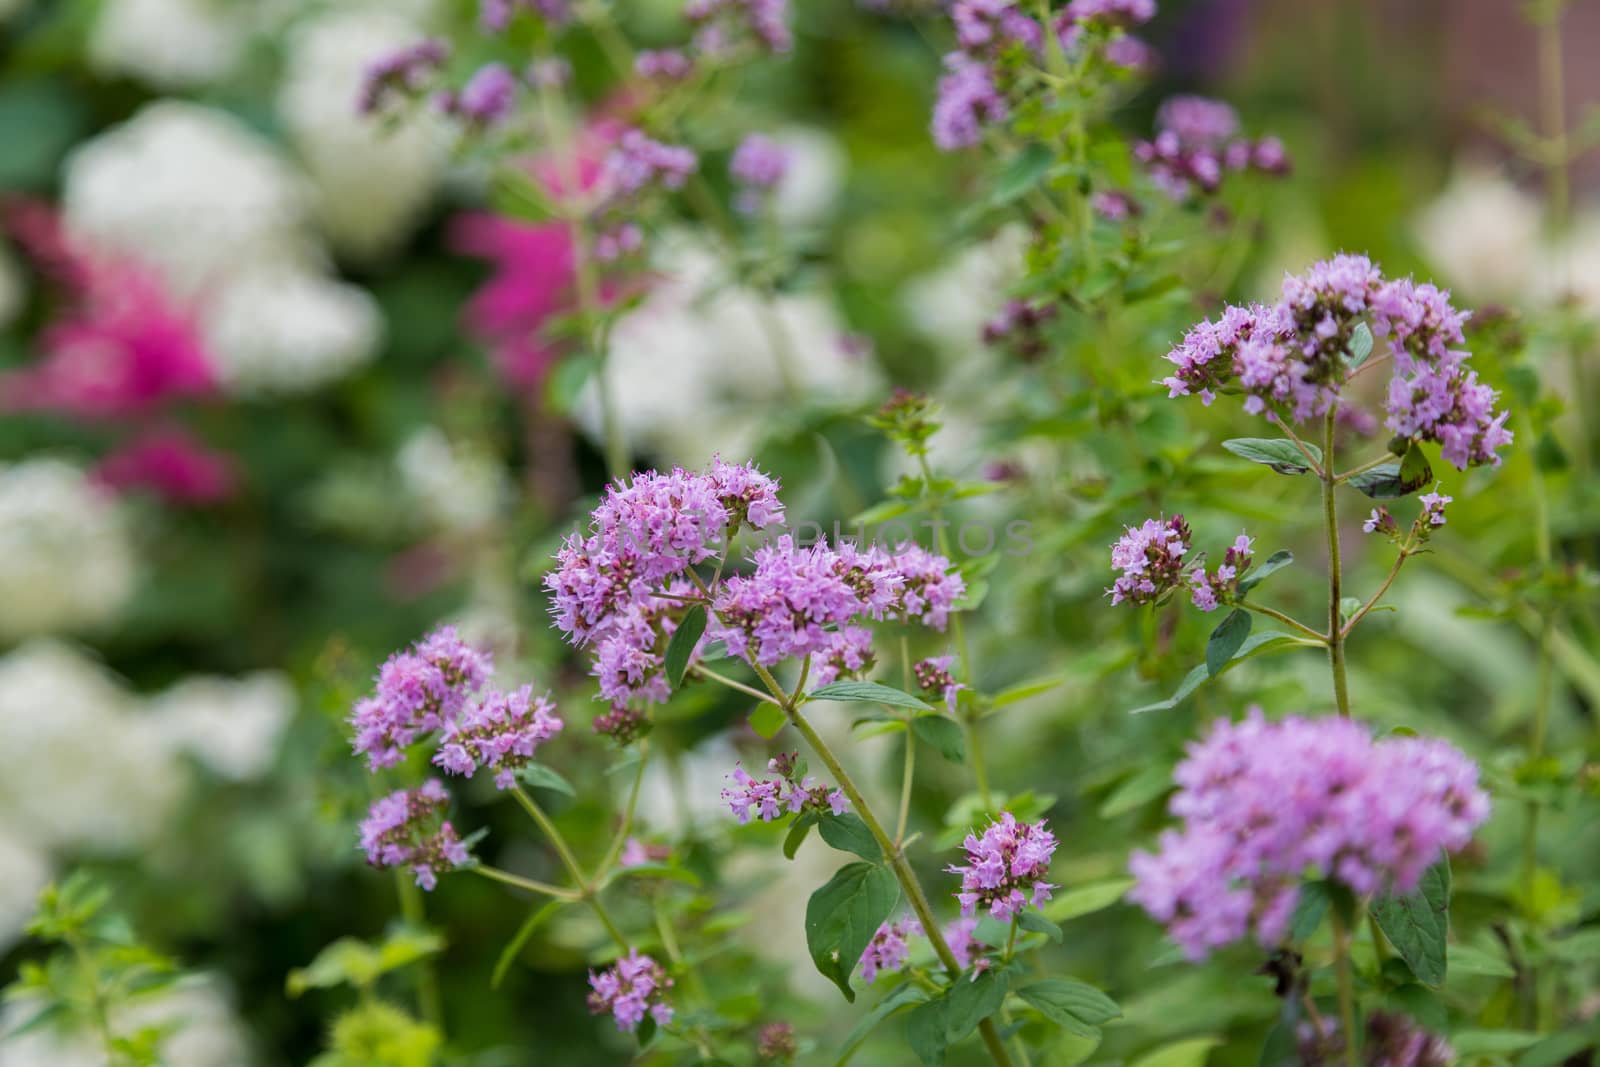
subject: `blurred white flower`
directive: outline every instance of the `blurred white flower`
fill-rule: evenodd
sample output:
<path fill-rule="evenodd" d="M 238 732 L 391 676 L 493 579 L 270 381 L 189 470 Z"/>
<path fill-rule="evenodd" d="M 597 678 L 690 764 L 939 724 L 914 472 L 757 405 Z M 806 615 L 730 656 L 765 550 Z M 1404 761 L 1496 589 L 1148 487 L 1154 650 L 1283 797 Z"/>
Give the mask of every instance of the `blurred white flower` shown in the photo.
<path fill-rule="evenodd" d="M 217 369 L 226 388 L 236 393 L 291 392 L 309 389 L 337 379 L 373 359 L 382 335 L 382 320 L 376 303 L 366 291 L 295 266 L 266 263 L 237 276 L 208 303 L 204 315 L 205 333 L 219 364 Z"/>
<path fill-rule="evenodd" d="M 278 97 L 278 111 L 318 191 L 317 207 L 325 231 L 336 248 L 358 258 L 373 258 L 389 252 L 411 232 L 437 189 L 447 160 L 448 144 L 443 126 L 429 112 L 397 123 L 382 122 L 357 112 L 356 101 L 364 73 L 375 59 L 419 39 L 423 33 L 414 23 L 387 10 L 356 7 L 331 11 L 294 27 L 288 38 L 287 67 Z"/>
<path fill-rule="evenodd" d="M 805 127 L 786 127 L 773 132 L 772 139 L 788 152 L 788 166 L 775 191 L 773 207 L 779 221 L 788 225 L 806 225 L 822 221 L 831 211 L 843 184 L 846 161 L 844 153 L 836 139 L 820 129 Z"/>
<path fill-rule="evenodd" d="M 844 351 L 844 324 L 828 297 L 817 293 L 781 294 L 767 304 L 753 289 L 726 283 L 718 257 L 692 238 L 669 234 L 660 242 L 654 265 L 663 279 L 638 308 L 624 316 L 613 330 L 607 368 L 621 419 L 634 447 L 659 452 L 667 459 L 692 464 L 704 463 L 713 453 L 742 454 L 770 427 L 767 402 L 783 396 L 781 361 L 807 396 L 854 404 L 870 393 L 875 379 L 870 365 Z M 598 404 L 591 385 L 579 414 L 590 434 L 598 434 Z"/>
<path fill-rule="evenodd" d="M 498 517 L 510 493 L 510 488 L 504 469 L 489 457 L 469 448 L 456 445 L 437 427 L 425 426 L 414 432 L 397 454 L 396 464 L 407 491 L 430 522 L 444 530 L 471 530 L 483 527 Z"/>
<path fill-rule="evenodd" d="M 135 557 L 116 498 L 90 482 L 82 470 L 61 460 L 44 458 L 0 465 L 0 640 L 12 640 L 36 634 L 89 627 L 109 620 L 118 614 L 134 589 L 136 573 Z"/>
<path fill-rule="evenodd" d="M 53 873 L 49 855 L 42 850 L 5 827 L 0 827 L 0 953 L 19 939 L 27 922 L 35 911 L 39 894 L 51 879 Z"/>
<path fill-rule="evenodd" d="M 88 55 L 91 67 L 102 74 L 131 76 L 163 90 L 184 89 L 212 82 L 232 71 L 245 45 L 246 29 L 237 6 L 229 0 L 104 0 L 89 36 Z"/>
<path fill-rule="evenodd" d="M 210 676 L 188 677 L 150 700 L 147 711 L 169 748 L 192 755 L 218 776 L 235 781 L 257 780 L 269 770 L 277 753 L 280 738 L 296 708 L 296 692 L 285 674 L 268 670 L 238 679 Z"/>
<path fill-rule="evenodd" d="M 118 851 L 134 850 L 154 838 L 181 797 L 187 781 L 153 719 L 137 712 L 135 699 L 101 666 L 70 647 L 42 639 L 29 642 L 0 659 L 0 752 L 6 753 L 6 773 L 0 776 L 0 816 L 10 831 L 42 847 Z"/>
<path fill-rule="evenodd" d="M 200 976 L 129 1004 L 113 1017 L 113 1029 L 122 1032 L 156 1026 L 169 1031 L 160 1044 L 161 1062 L 167 1067 L 234 1067 L 251 1061 L 247 1033 L 220 981 Z M 105 1067 L 105 1052 L 96 1037 L 83 1031 L 67 1032 L 58 1027 L 38 1027 L 13 1037 L 9 1032 L 26 1024 L 38 1011 L 26 998 L 9 1003 L 0 1014 L 0 1042 L 4 1042 L 6 1067 Z"/>
<path fill-rule="evenodd" d="M 1441 279 L 1470 300 L 1514 300 L 1529 294 L 1541 259 L 1541 208 L 1537 200 L 1517 187 L 1498 170 L 1481 164 L 1465 163 L 1458 166 L 1445 190 L 1419 214 L 1413 226 L 1422 251 Z"/>
<path fill-rule="evenodd" d="M 1593 314 L 1600 314 L 1600 212 L 1591 212 L 1577 218 L 1571 227 L 1565 241 L 1553 250 L 1544 262 L 1540 285 L 1544 293 L 1552 298 L 1573 297 Z"/>
<path fill-rule="evenodd" d="M 161 100 L 146 106 L 127 121 L 80 145 L 68 158 L 64 171 L 63 210 L 69 231 L 94 246 L 132 256 L 160 270 L 176 294 L 187 297 L 210 291 L 237 271 L 259 263 L 302 260 L 316 250 L 307 230 L 312 202 L 312 188 L 275 146 L 223 111 L 177 100 Z"/>
<path fill-rule="evenodd" d="M 1006 303 L 1009 288 L 1021 277 L 1027 233 L 1021 225 L 1008 225 L 984 242 L 964 248 L 954 258 L 929 273 L 908 281 L 900 298 L 914 328 L 945 351 L 961 356 L 982 348 L 981 329 Z"/>

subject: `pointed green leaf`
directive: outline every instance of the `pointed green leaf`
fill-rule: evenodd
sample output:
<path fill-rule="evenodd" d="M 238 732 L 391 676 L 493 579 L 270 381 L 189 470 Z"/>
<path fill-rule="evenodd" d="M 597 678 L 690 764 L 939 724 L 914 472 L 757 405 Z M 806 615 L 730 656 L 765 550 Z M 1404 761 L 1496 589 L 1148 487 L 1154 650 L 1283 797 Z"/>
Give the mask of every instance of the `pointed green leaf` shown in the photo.
<path fill-rule="evenodd" d="M 873 682 L 844 681 L 830 684 L 819 688 L 810 693 L 808 699 L 878 703 L 924 711 L 932 711 L 931 706 L 914 696 L 888 686 Z"/>
<path fill-rule="evenodd" d="M 853 1053 L 873 1030 L 881 1023 L 905 1008 L 926 1002 L 930 995 L 918 986 L 907 984 L 892 992 L 863 1017 L 852 1030 L 839 1050 L 834 1067 L 844 1067 Z M 942 1033 L 942 1021 L 939 1027 Z"/>
<path fill-rule="evenodd" d="M 1249 635 L 1252 625 L 1252 614 L 1241 608 L 1235 608 L 1213 631 L 1208 640 L 1206 652 L 1206 668 L 1209 676 L 1215 677 L 1240 648 Z"/>
<path fill-rule="evenodd" d="M 1054 942 L 1060 944 L 1063 938 L 1063 932 L 1057 924 L 1036 911 L 1029 909 L 1021 912 L 1018 916 L 1018 924 L 1021 929 L 1028 932 L 1042 934 Z"/>
<path fill-rule="evenodd" d="M 517 776 L 522 782 L 531 787 L 546 789 L 565 794 L 570 797 L 576 797 L 576 790 L 563 776 L 553 769 L 545 765 L 537 763 L 529 763 L 518 772 Z"/>
<path fill-rule="evenodd" d="M 696 604 L 691 606 L 678 625 L 669 642 L 665 655 L 665 667 L 667 678 L 674 689 L 681 686 L 695 648 L 704 633 L 707 623 L 707 612 L 704 605 Z"/>
<path fill-rule="evenodd" d="M 1222 441 L 1222 448 L 1249 461 L 1266 465 L 1281 474 L 1294 475 L 1305 473 L 1311 469 L 1306 456 L 1294 442 L 1287 439 L 1240 438 Z M 1320 463 L 1321 451 L 1314 445 L 1306 444 L 1306 451 Z"/>
<path fill-rule="evenodd" d="M 1283 633 L 1267 632 L 1251 634 L 1218 673 L 1222 673 L 1257 655 L 1279 652 L 1302 646 L 1300 639 Z M 1200 664 L 1191 670 L 1170 698 L 1133 709 L 1130 714 L 1138 714 L 1174 708 L 1213 676 L 1206 664 Z"/>
<path fill-rule="evenodd" d="M 1370 355 L 1374 346 L 1374 339 L 1370 329 L 1364 321 L 1355 326 L 1349 346 L 1347 356 L 1347 362 L 1352 369 L 1360 367 Z"/>
<path fill-rule="evenodd" d="M 815 812 L 804 812 L 793 821 L 783 843 L 782 848 L 784 854 L 787 859 L 793 860 L 799 848 L 808 835 L 811 828 L 817 824 L 819 818 Z"/>
<path fill-rule="evenodd" d="M 837 815 L 827 812 L 819 816 L 819 832 L 824 841 L 835 849 L 853 853 L 866 860 L 876 862 L 883 858 L 881 848 L 863 820 L 852 811 Z"/>
<path fill-rule="evenodd" d="M 876 930 L 889 916 L 899 900 L 899 887 L 895 875 L 885 866 L 857 861 L 841 868 L 828 883 L 813 893 L 807 904 L 805 927 L 808 950 L 818 971 L 837 985 L 847 1000 L 854 1001 L 855 994 L 850 985 L 850 976 Z"/>
<path fill-rule="evenodd" d="M 1100 1025 L 1121 1015 L 1120 1007 L 1101 991 L 1083 982 L 1066 978 L 1052 978 L 1025 986 L 1015 991 L 1017 996 L 1033 1007 L 1051 1021 L 1075 1034 L 1086 1037 L 1096 1036 Z"/>
<path fill-rule="evenodd" d="M 1425 871 L 1416 889 L 1405 896 L 1386 895 L 1374 900 L 1372 907 L 1373 917 L 1419 981 L 1436 989 L 1445 981 L 1447 961 L 1448 912 L 1451 880 L 1448 859 L 1442 858 Z"/>
<path fill-rule="evenodd" d="M 960 725 L 953 719 L 940 714 L 920 716 L 911 720 L 911 727 L 917 739 L 933 747 L 946 759 L 952 762 L 961 763 L 965 761 L 965 743 Z"/>
<path fill-rule="evenodd" d="M 1077 887 L 1055 896 L 1044 908 L 1045 916 L 1057 922 L 1064 922 L 1111 907 L 1122 900 L 1128 890 L 1135 884 L 1132 878 L 1120 877 Z M 1164 784 L 1171 781 L 1164 776 Z"/>
<path fill-rule="evenodd" d="M 1239 587 L 1241 595 L 1247 593 L 1268 576 L 1294 563 L 1293 553 L 1288 550 L 1278 550 L 1260 564 L 1252 567 L 1240 582 Z"/>
<path fill-rule="evenodd" d="M 762 737 L 769 740 L 776 736 L 787 723 L 786 715 L 780 707 L 772 703 L 760 702 L 749 716 L 749 724 L 753 730 Z"/>

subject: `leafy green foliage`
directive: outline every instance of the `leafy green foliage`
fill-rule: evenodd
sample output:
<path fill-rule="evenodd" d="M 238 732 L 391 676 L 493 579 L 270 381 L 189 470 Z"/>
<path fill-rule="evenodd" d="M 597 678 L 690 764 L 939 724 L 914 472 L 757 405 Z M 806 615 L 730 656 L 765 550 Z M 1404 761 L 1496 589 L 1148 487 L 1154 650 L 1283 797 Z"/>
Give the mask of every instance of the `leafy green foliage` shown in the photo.
<path fill-rule="evenodd" d="M 884 866 L 865 862 L 853 862 L 840 869 L 828 883 L 812 894 L 806 907 L 805 930 L 808 950 L 818 971 L 839 987 L 846 999 L 853 1002 L 855 994 L 850 984 L 850 976 L 877 927 L 888 918 L 899 899 L 900 891 L 894 873 Z"/>

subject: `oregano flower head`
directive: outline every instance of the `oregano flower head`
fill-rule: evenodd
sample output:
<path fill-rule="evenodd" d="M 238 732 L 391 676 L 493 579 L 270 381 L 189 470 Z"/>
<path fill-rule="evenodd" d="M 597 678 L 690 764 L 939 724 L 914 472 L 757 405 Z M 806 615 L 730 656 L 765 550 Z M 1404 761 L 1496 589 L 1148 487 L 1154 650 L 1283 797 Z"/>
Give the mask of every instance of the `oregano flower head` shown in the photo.
<path fill-rule="evenodd" d="M 657 961 L 633 948 L 610 968 L 589 975 L 591 990 L 586 1001 L 592 1015 L 611 1013 L 619 1030 L 629 1032 L 635 1030 L 647 1014 L 659 1025 L 668 1025 L 674 1016 L 674 1009 L 666 1000 L 667 991 L 673 987 L 673 981 Z"/>
<path fill-rule="evenodd" d="M 430 890 L 436 886 L 438 874 L 466 864 L 470 859 L 467 846 L 460 838 L 449 821 L 442 818 L 450 800 L 439 779 L 430 779 L 418 788 L 397 791 L 374 802 L 360 828 L 360 841 L 370 865 L 382 868 L 401 867 L 410 868 L 419 887 Z"/>
<path fill-rule="evenodd" d="M 1011 812 L 1002 812 L 1000 819 L 990 824 L 981 835 L 968 834 L 963 843 L 967 861 L 965 865 L 952 865 L 948 871 L 962 876 L 961 888 L 956 894 L 963 917 L 973 917 L 980 907 L 986 907 L 993 919 L 1007 922 L 1029 905 L 1037 906 L 1051 898 L 1051 891 L 1056 887 L 1045 880 L 1057 842 L 1042 820 L 1036 823 L 1020 823 Z"/>

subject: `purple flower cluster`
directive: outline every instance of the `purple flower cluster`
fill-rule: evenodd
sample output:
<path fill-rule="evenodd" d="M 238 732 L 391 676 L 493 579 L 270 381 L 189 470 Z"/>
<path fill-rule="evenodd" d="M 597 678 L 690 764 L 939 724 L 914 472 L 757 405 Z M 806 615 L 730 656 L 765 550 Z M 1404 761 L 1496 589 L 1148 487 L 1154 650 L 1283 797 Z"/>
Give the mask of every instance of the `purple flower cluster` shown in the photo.
<path fill-rule="evenodd" d="M 428 88 L 433 75 L 448 61 L 450 50 L 447 42 L 437 39 L 426 39 L 381 57 L 370 65 L 364 75 L 358 95 L 357 107 L 362 114 L 371 114 L 384 110 L 394 99 L 414 99 Z"/>
<path fill-rule="evenodd" d="M 687 147 L 667 144 L 654 140 L 638 129 L 629 129 L 620 136 L 616 146 L 606 159 L 605 170 L 613 195 L 633 196 L 654 185 L 670 189 L 679 189 L 697 169 L 698 161 L 694 152 Z"/>
<path fill-rule="evenodd" d="M 741 40 L 750 39 L 769 53 L 780 54 L 789 52 L 793 46 L 793 35 L 787 23 L 787 0 L 688 0 L 683 9 L 685 18 L 700 27 L 695 37 L 695 45 L 700 52 L 710 55 L 724 54 Z"/>
<path fill-rule="evenodd" d="M 874 934 L 860 959 L 863 980 L 869 983 L 873 982 L 879 974 L 899 972 L 909 960 L 910 946 L 909 939 L 924 934 L 921 925 L 914 917 L 904 916 L 898 920 L 882 923 Z"/>
<path fill-rule="evenodd" d="M 1446 518 L 1444 512 L 1445 506 L 1453 501 L 1451 497 L 1434 492 L 1420 495 L 1418 499 L 1422 507 L 1418 522 L 1427 527 L 1438 527 L 1446 524 Z"/>
<path fill-rule="evenodd" d="M 460 119 L 471 126 L 483 128 L 499 124 L 509 117 L 515 106 L 520 83 L 514 74 L 502 63 L 490 63 L 478 69 L 458 92 L 447 91 L 439 95 L 438 102 L 441 110 Z"/>
<path fill-rule="evenodd" d="M 1208 405 L 1222 386 L 1236 382 L 1246 395 L 1245 409 L 1252 413 L 1271 412 L 1301 421 L 1328 411 L 1351 373 L 1346 356 L 1363 321 L 1385 344 L 1394 367 L 1385 400 L 1386 426 L 1401 438 L 1439 443 L 1444 459 L 1461 469 L 1480 464 L 1499 464 L 1496 450 L 1512 441 L 1505 412 L 1492 410 L 1499 395 L 1468 367 L 1461 326 L 1467 314 L 1453 309 L 1444 291 L 1406 279 L 1387 281 L 1367 257 L 1342 254 L 1285 279 L 1278 304 L 1227 307 L 1216 322 L 1206 321 L 1192 328 L 1167 358 L 1178 370 L 1161 381 L 1173 396 L 1197 394 Z"/>
<path fill-rule="evenodd" d="M 375 802 L 360 828 L 360 841 L 370 864 L 379 868 L 410 867 L 419 886 L 430 891 L 436 886 L 438 873 L 456 868 L 470 861 L 468 851 L 449 821 L 442 818 L 450 800 L 440 780 L 430 779 L 417 789 L 397 791 Z"/>
<path fill-rule="evenodd" d="M 967 864 L 948 867 L 949 872 L 962 875 L 961 890 L 956 894 L 963 917 L 973 917 L 980 906 L 986 906 L 994 919 L 1007 922 L 1030 904 L 1036 906 L 1050 899 L 1054 885 L 1044 881 L 1057 841 L 1042 821 L 1035 823 L 1019 823 L 1010 812 L 1002 812 L 1000 820 L 989 825 L 980 836 L 968 833 L 963 843 Z"/>
<path fill-rule="evenodd" d="M 952 663 L 952 656 L 944 655 L 921 660 L 913 666 L 913 673 L 919 689 L 926 694 L 942 698 L 952 713 L 956 710 L 958 692 L 967 688 L 964 684 L 956 682 L 949 669 Z"/>
<path fill-rule="evenodd" d="M 548 22 L 558 25 L 568 20 L 570 14 L 568 0 L 481 0 L 479 11 L 479 24 L 487 31 L 497 33 L 505 30 L 517 10 L 525 10 L 540 16 Z"/>
<path fill-rule="evenodd" d="M 642 50 L 635 57 L 635 73 L 641 78 L 664 81 L 681 81 L 687 79 L 694 70 L 694 61 L 682 51 L 670 50 Z"/>
<path fill-rule="evenodd" d="M 1240 579 L 1254 561 L 1250 551 L 1254 540 L 1242 532 L 1232 545 L 1226 550 L 1223 563 L 1213 572 L 1207 572 L 1202 568 L 1197 568 L 1191 576 L 1193 604 L 1206 613 L 1215 610 L 1220 603 L 1230 602 L 1236 596 Z"/>
<path fill-rule="evenodd" d="M 1013 299 L 982 327 L 981 337 L 986 345 L 1006 347 L 1023 359 L 1031 361 L 1043 355 L 1048 347 L 1043 331 L 1044 326 L 1056 317 L 1056 309 L 1053 304 L 1042 302 L 1030 302 Z"/>
<path fill-rule="evenodd" d="M 378 671 L 375 694 L 356 703 L 352 713 L 355 752 L 366 755 L 372 771 L 400 763 L 404 749 L 422 737 L 446 727 L 490 677 L 493 670 L 491 656 L 464 643 L 452 627 L 444 625 L 408 650 L 394 654 Z"/>
<path fill-rule="evenodd" d="M 674 985 L 664 968 L 651 957 L 631 948 L 628 955 L 618 959 L 612 967 L 598 973 L 591 972 L 589 976 L 590 991 L 586 1002 L 592 1015 L 611 1013 L 619 1030 L 629 1032 L 635 1030 L 648 1014 L 658 1025 L 668 1025 L 674 1016 L 674 1010 L 666 1000 L 667 991 Z"/>
<path fill-rule="evenodd" d="M 1074 22 L 1081 23 L 1093 22 L 1126 29 L 1149 21 L 1156 13 L 1156 3 L 1152 0 L 1071 0 L 1064 10 L 1064 15 Z"/>
<path fill-rule="evenodd" d="M 493 771 L 498 789 L 509 789 L 515 782 L 516 772 L 530 763 L 538 746 L 560 732 L 564 725 L 548 698 L 533 698 L 531 686 L 523 686 L 509 693 L 491 693 L 467 709 L 444 729 L 433 762 L 448 773 L 470 776 L 480 769 Z"/>
<path fill-rule="evenodd" d="M 698 591 L 686 579 L 691 568 L 721 552 L 726 538 L 746 524 L 758 530 L 783 519 L 783 507 L 777 496 L 777 483 L 752 467 L 728 465 L 717 459 L 705 474 L 676 469 L 669 473 L 646 472 L 608 488 L 605 498 L 592 514 L 588 531 L 570 536 L 557 555 L 558 567 L 544 578 L 556 624 L 576 645 L 593 647 L 593 669 L 607 698 L 619 703 L 634 698 L 658 702 L 666 699 L 669 689 L 661 672 L 666 644 L 688 607 L 678 597 Z"/>
<path fill-rule="evenodd" d="M 712 636 L 724 642 L 731 654 L 768 667 L 794 657 L 812 656 L 815 660 L 813 678 L 826 685 L 843 673 L 858 672 L 871 664 L 870 635 L 853 621 L 861 618 L 914 620 L 942 631 L 950 609 L 966 588 L 961 576 L 951 572 L 948 560 L 911 543 L 892 553 L 875 546 L 863 550 L 846 541 L 833 548 L 824 543 L 801 549 L 787 535 L 755 551 L 753 574 L 728 578 L 717 592 L 714 607 L 718 620 L 711 628 Z"/>
<path fill-rule="evenodd" d="M 769 822 L 788 814 L 804 811 L 828 811 L 835 815 L 844 814 L 850 803 L 841 790 L 820 785 L 811 777 L 802 776 L 801 766 L 794 755 L 786 754 L 769 760 L 768 769 L 779 776 L 771 779 L 755 779 L 739 765 L 727 777 L 733 784 L 721 791 L 721 799 L 727 803 L 740 825 L 748 824 L 753 812 L 760 821 Z"/>
<path fill-rule="evenodd" d="M 1098 190 L 1091 197 L 1091 205 L 1096 213 L 1109 221 L 1122 222 L 1141 214 L 1141 206 L 1128 193 L 1118 190 Z"/>
<path fill-rule="evenodd" d="M 1013 45 L 1021 44 L 1031 52 L 1038 52 L 1044 39 L 1039 22 L 1019 9 L 1014 0 L 955 0 L 950 5 L 950 15 L 955 29 L 957 42 L 962 52 L 974 57 L 992 59 Z"/>
<path fill-rule="evenodd" d="M 1106 592 L 1114 606 L 1125 601 L 1136 605 L 1153 602 L 1182 583 L 1185 571 L 1184 559 L 1190 544 L 1190 530 L 1182 515 L 1175 515 L 1166 520 L 1148 519 L 1139 527 L 1128 527 L 1125 534 L 1112 546 L 1111 560 L 1113 568 L 1122 571 L 1121 575 Z"/>
<path fill-rule="evenodd" d="M 1299 896 L 1301 879 L 1310 871 L 1340 882 L 1362 896 L 1382 891 L 1409 892 L 1442 851 L 1460 851 L 1489 813 L 1489 799 L 1478 785 L 1478 767 L 1446 742 L 1412 737 L 1390 737 L 1375 741 L 1367 725 L 1344 719 L 1266 721 L 1255 708 L 1243 723 L 1219 722 L 1205 740 L 1194 744 L 1174 775 L 1179 789 L 1168 805 L 1184 826 L 1162 834 L 1159 853 L 1135 852 L 1129 864 L 1138 884 L 1129 893 L 1194 960 L 1253 931 L 1263 945 L 1273 945 L 1284 936 Z"/>
<path fill-rule="evenodd" d="M 952 921 L 943 928 L 943 937 L 962 970 L 973 967 L 975 961 L 978 969 L 985 969 L 990 961 L 982 955 L 985 946 L 976 940 L 975 934 L 979 921 L 977 916 L 960 918 Z"/>
<path fill-rule="evenodd" d="M 783 180 L 791 163 L 791 152 L 775 141 L 759 133 L 755 133 L 746 137 L 736 149 L 730 161 L 730 176 L 739 189 L 735 203 L 739 211 L 745 214 L 757 214 Z"/>
<path fill-rule="evenodd" d="M 946 72 L 939 80 L 932 119 L 932 135 L 937 147 L 948 152 L 976 146 L 981 140 L 984 126 L 1005 121 L 1009 114 L 1008 103 L 997 87 L 992 73 L 986 64 L 958 51 L 943 58 Z"/>
<path fill-rule="evenodd" d="M 1165 101 L 1158 112 L 1155 139 L 1135 145 L 1135 155 L 1157 186 L 1175 200 L 1185 201 L 1197 192 L 1204 194 L 1215 192 L 1227 171 L 1251 169 L 1277 176 L 1288 172 L 1289 160 L 1280 140 L 1270 137 L 1257 141 L 1238 138 L 1239 120 L 1233 108 L 1222 102 L 1196 96 L 1175 96 Z"/>

